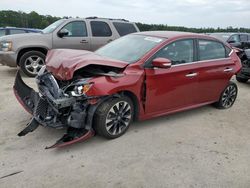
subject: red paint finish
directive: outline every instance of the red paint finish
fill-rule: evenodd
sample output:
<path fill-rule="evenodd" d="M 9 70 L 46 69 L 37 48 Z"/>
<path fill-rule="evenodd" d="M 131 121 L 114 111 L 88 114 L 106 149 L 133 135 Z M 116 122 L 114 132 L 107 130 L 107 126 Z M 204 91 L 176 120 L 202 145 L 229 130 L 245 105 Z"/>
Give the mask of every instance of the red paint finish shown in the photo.
<path fill-rule="evenodd" d="M 235 51 L 230 52 L 230 57 L 205 61 L 198 61 L 171 67 L 166 69 L 162 68 L 144 68 L 145 62 L 164 46 L 174 41 L 182 39 L 206 39 L 218 41 L 217 39 L 204 35 L 188 33 L 170 32 L 142 32 L 135 35 L 141 35 L 165 38 L 163 42 L 143 56 L 140 60 L 133 64 L 127 64 L 123 62 L 98 56 L 91 52 L 70 50 L 54 50 L 49 53 L 47 59 L 47 68 L 58 78 L 64 80 L 69 80 L 73 77 L 74 71 L 90 64 L 99 64 L 117 67 L 124 68 L 123 72 L 124 76 L 120 77 L 98 76 L 89 81 L 94 83 L 91 89 L 91 95 L 99 96 L 116 94 L 123 91 L 127 91 L 133 94 L 137 99 L 139 107 L 139 119 L 141 120 L 159 116 L 193 108 L 212 103 L 218 100 L 221 93 L 227 85 L 231 77 L 239 71 L 241 67 L 240 61 L 235 52 Z M 193 78 L 186 75 L 195 74 Z M 224 71 L 227 69 L 231 69 L 231 71 Z"/>
<path fill-rule="evenodd" d="M 49 51 L 46 58 L 46 68 L 51 72 L 52 72 L 55 77 L 61 80 L 69 80 L 73 78 L 73 73 L 77 70 L 81 68 L 85 67 L 91 64 L 98 65 L 104 65 L 111 66 L 119 68 L 123 68 L 127 66 L 128 64 L 124 62 L 107 58 L 102 57 L 92 52 L 88 51 L 81 50 L 61 49 L 55 49 Z"/>

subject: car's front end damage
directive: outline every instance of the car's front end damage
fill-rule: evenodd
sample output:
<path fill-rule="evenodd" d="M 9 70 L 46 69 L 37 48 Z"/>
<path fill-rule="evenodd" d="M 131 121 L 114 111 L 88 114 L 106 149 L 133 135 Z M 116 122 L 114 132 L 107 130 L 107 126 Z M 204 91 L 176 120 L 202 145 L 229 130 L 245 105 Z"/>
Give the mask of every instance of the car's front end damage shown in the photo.
<path fill-rule="evenodd" d="M 41 69 L 36 78 L 37 88 L 38 86 L 38 92 L 26 85 L 22 79 L 19 70 L 17 73 L 13 89 L 17 99 L 28 112 L 32 115 L 32 119 L 25 129 L 21 131 L 18 135 L 23 136 L 30 132 L 34 131 L 39 125 L 46 127 L 50 127 L 58 129 L 63 128 L 67 130 L 66 134 L 53 145 L 47 148 L 61 147 L 72 144 L 76 142 L 83 141 L 93 136 L 94 132 L 92 125 L 93 118 L 95 111 L 99 104 L 109 96 L 105 95 L 95 96 L 92 92 L 89 96 L 88 93 L 91 89 L 94 83 L 90 79 L 95 76 L 120 76 L 113 71 L 98 71 L 98 64 L 91 68 L 86 67 L 82 73 L 82 69 L 87 63 L 81 65 L 83 66 L 78 66 L 78 73 L 75 74 L 76 69 L 71 69 L 72 75 L 69 77 L 63 79 L 59 79 L 54 76 L 52 71 L 48 71 L 45 67 Z M 66 71 L 61 69 L 56 73 L 54 72 L 57 76 Z M 117 69 L 117 67 L 108 67 L 111 69 Z M 81 73 L 85 76 L 80 76 Z"/>

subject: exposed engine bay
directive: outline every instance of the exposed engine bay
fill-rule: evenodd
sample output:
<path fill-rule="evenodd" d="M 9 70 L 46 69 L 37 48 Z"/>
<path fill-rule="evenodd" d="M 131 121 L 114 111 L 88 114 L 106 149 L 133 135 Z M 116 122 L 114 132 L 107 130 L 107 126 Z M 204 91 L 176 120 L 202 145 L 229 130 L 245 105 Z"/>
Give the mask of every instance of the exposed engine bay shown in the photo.
<path fill-rule="evenodd" d="M 18 100 L 29 113 L 33 115 L 32 119 L 25 129 L 18 134 L 19 136 L 23 136 L 35 130 L 40 125 L 46 127 L 50 127 L 58 129 L 65 128 L 67 129 L 67 133 L 53 145 L 47 148 L 61 147 L 66 145 L 85 140 L 94 135 L 94 131 L 92 127 L 92 122 L 95 111 L 99 104 L 109 96 L 88 96 L 87 94 L 94 83 L 89 80 L 93 77 L 104 76 L 118 77 L 122 75 L 121 68 L 101 65 L 89 65 L 74 72 L 74 77 L 70 80 L 60 80 L 55 78 L 51 73 L 46 70 L 45 66 L 42 68 L 36 78 L 37 87 L 39 92 L 36 91 L 25 84 L 22 79 L 19 70 L 17 73 L 14 86 L 14 91 Z"/>

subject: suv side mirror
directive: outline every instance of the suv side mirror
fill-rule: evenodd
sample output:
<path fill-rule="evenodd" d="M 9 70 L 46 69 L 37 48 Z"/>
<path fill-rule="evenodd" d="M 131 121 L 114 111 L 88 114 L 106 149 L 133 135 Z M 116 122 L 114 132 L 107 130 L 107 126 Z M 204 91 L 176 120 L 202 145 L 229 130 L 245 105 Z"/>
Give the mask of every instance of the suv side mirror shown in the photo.
<path fill-rule="evenodd" d="M 172 61 L 166 58 L 157 58 L 153 60 L 152 63 L 153 67 L 162 68 L 170 68 L 172 64 L 171 62 Z"/>
<path fill-rule="evenodd" d="M 58 36 L 61 38 L 68 35 L 69 33 L 70 32 L 65 29 L 63 29 L 58 32 Z"/>

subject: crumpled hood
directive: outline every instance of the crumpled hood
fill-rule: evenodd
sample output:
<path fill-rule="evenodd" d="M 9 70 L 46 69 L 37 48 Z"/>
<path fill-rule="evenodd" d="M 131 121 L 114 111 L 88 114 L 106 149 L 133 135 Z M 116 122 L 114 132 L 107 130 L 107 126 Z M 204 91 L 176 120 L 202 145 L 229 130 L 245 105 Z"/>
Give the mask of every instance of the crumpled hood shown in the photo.
<path fill-rule="evenodd" d="M 53 74 L 57 79 L 64 80 L 68 80 L 72 79 L 75 71 L 80 69 L 89 65 L 99 65 L 110 66 L 120 68 L 125 68 L 128 64 L 128 63 L 121 61 L 108 58 L 99 55 L 89 51 L 83 50 L 60 49 L 59 49 L 55 49 L 49 51 L 46 58 L 46 66 L 47 70 Z"/>

